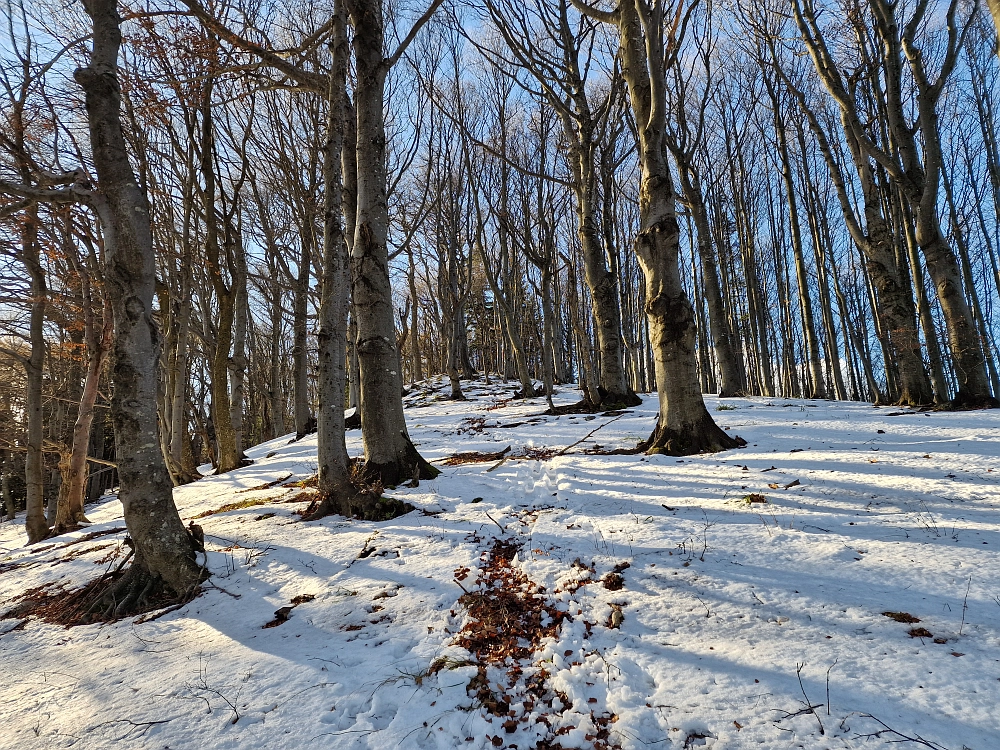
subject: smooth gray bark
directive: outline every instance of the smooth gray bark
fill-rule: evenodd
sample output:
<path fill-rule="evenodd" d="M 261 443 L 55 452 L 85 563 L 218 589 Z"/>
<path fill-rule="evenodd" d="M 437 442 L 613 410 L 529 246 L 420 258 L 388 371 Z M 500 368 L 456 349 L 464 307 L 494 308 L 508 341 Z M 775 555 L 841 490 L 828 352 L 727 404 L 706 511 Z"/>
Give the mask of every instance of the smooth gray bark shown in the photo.
<path fill-rule="evenodd" d="M 100 188 L 94 200 L 104 233 L 106 254 L 106 285 L 114 316 L 111 413 L 114 426 L 122 502 L 126 525 L 136 548 L 133 564 L 115 607 L 116 612 L 140 604 L 146 585 L 141 579 L 161 579 L 177 596 L 187 596 L 198 584 L 203 571 L 195 561 L 194 547 L 173 503 L 171 479 L 160 448 L 156 407 L 160 337 L 152 315 L 155 275 L 149 204 L 133 173 L 122 132 L 120 114 L 121 95 L 117 78 L 117 60 L 121 42 L 120 21 L 115 0 L 87 0 L 84 6 L 94 25 L 93 47 L 88 66 L 75 70 L 75 78 L 84 90 L 91 145 Z"/>

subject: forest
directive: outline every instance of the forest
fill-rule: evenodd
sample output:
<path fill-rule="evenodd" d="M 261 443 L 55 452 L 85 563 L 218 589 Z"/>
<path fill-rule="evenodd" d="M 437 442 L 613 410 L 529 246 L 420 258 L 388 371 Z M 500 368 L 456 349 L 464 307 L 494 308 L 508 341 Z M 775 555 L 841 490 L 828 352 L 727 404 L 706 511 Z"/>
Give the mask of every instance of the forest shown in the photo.
<path fill-rule="evenodd" d="M 154 633 L 262 616 L 252 632 L 214 643 L 229 685 L 213 683 L 206 656 L 171 683 L 170 697 L 221 709 L 230 725 L 202 742 L 189 718 L 125 719 L 122 698 L 96 698 L 93 727 L 0 729 L 0 747 L 102 746 L 127 739 L 143 746 L 272 747 L 291 731 L 303 747 L 701 747 L 859 747 L 871 741 L 981 750 L 997 745 L 997 641 L 996 553 L 981 546 L 1000 544 L 1000 357 L 1000 0 L 643 0 L 4 0 L 0 53 L 0 653 L 13 664 L 31 658 L 27 637 L 37 626 L 47 655 L 66 632 Z M 836 730 L 829 681 L 802 672 L 825 656 L 795 657 L 781 718 L 757 709 L 722 722 L 692 681 L 685 687 L 699 720 L 666 715 L 683 699 L 661 695 L 673 659 L 639 645 L 673 610 L 656 564 L 702 590 L 694 643 L 725 637 L 723 623 L 770 604 L 762 580 L 792 599 L 809 586 L 814 600 L 755 619 L 775 628 L 817 613 L 871 611 L 882 630 L 925 621 L 908 638 L 948 648 L 931 705 L 904 698 L 877 711 L 849 686 Z M 387 706 L 350 703 L 373 685 L 343 676 L 335 729 L 291 712 L 275 727 L 265 689 L 233 649 L 323 603 L 309 626 L 345 640 L 320 659 L 307 636 L 284 661 L 331 660 L 330 675 L 359 660 L 356 629 L 379 627 Z M 63 698 L 0 681 L 1 700 L 51 712 Z M 979 696 L 963 707 L 940 707 L 974 657 Z M 392 577 L 425 546 L 418 577 L 452 589 L 447 594 Z M 849 565 L 863 601 L 833 592 L 833 565 Z M 385 587 L 362 614 L 407 607 L 372 621 L 349 622 L 370 586 Z M 929 599 L 962 622 L 944 627 L 912 614 Z M 902 677 L 913 654 L 874 643 Z M 78 668 L 97 681 L 101 655 L 88 646 Z M 466 675 L 441 718 L 428 707 Z M 405 724 L 406 689 L 429 699 Z M 116 662 L 137 674 L 153 662 L 141 652 Z M 900 582 L 918 558 L 921 599 Z M 753 553 L 762 578 L 726 567 Z M 881 681 L 874 651 L 854 670 Z M 742 671 L 759 659 L 730 642 Z M 774 659 L 792 654 L 772 635 Z M 870 625 L 830 625 L 861 636 Z"/>

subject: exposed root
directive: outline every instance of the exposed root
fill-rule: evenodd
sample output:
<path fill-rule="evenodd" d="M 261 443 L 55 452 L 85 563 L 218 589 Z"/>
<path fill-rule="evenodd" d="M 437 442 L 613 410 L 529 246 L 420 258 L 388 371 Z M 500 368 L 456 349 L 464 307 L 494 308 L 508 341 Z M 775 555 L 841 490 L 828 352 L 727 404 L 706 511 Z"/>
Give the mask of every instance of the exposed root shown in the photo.
<path fill-rule="evenodd" d="M 386 463 L 377 463 L 373 461 L 366 461 L 361 471 L 361 477 L 363 481 L 369 483 L 378 481 L 385 487 L 395 487 L 407 481 L 412 481 L 415 477 L 419 480 L 431 480 L 440 475 L 441 471 L 432 465 L 422 457 L 413 445 L 408 436 L 404 435 L 405 445 L 404 456 L 394 461 Z"/>
<path fill-rule="evenodd" d="M 44 587 L 26 592 L 17 605 L 0 618 L 23 617 L 36 617 L 44 621 L 68 627 L 103 622 L 110 622 L 167 608 L 177 608 L 195 598 L 201 591 L 197 585 L 180 595 L 170 589 L 159 576 L 154 575 L 139 561 L 123 571 L 122 566 L 131 558 L 131 552 L 115 571 L 108 573 L 78 589 L 68 591 L 62 588 L 54 589 Z"/>
<path fill-rule="evenodd" d="M 599 401 L 595 401 L 586 395 L 580 400 L 575 403 L 563 406 L 553 406 L 546 410 L 543 414 L 551 416 L 574 414 L 590 414 L 614 412 L 641 405 L 643 399 L 633 392 L 621 393 L 611 393 L 598 386 Z"/>
<path fill-rule="evenodd" d="M 974 397 L 966 392 L 960 391 L 952 401 L 945 405 L 944 410 L 974 410 L 1000 408 L 1000 400 L 991 396 Z"/>
<path fill-rule="evenodd" d="M 356 518 L 371 521 L 384 521 L 391 520 L 414 510 L 413 506 L 395 498 L 390 498 L 382 496 L 383 486 L 379 481 L 364 481 L 364 465 L 356 464 L 352 470 L 352 478 L 329 492 L 321 493 L 300 513 L 305 521 L 312 521 L 337 514 L 350 518 Z"/>
<path fill-rule="evenodd" d="M 561 406 L 554 406 L 541 413 L 547 416 L 558 416 L 572 414 L 590 414 L 597 413 L 603 410 L 601 404 L 592 402 L 589 398 L 586 397 L 572 404 Z"/>
<path fill-rule="evenodd" d="M 703 416 L 679 429 L 667 429 L 658 423 L 649 439 L 639 444 L 638 449 L 648 454 L 660 454 L 672 456 L 692 455 L 702 453 L 714 453 L 746 446 L 746 441 L 737 436 L 731 436 L 717 426 L 707 410 L 703 410 Z"/>

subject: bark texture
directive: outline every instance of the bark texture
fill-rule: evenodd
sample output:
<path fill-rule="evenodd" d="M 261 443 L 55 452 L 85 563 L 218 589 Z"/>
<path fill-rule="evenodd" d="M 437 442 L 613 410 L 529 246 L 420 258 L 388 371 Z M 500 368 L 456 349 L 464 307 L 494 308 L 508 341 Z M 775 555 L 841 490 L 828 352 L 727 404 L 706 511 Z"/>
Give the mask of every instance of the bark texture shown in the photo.
<path fill-rule="evenodd" d="M 618 27 L 623 73 L 637 124 L 640 173 L 639 207 L 640 224 L 634 247 L 645 278 L 646 307 L 659 403 L 659 416 L 656 429 L 642 447 L 648 452 L 682 455 L 733 448 L 741 444 L 716 425 L 703 402 L 695 350 L 696 329 L 694 312 L 682 286 L 679 265 L 680 234 L 676 213 L 676 200 L 665 140 L 666 119 L 665 71 L 676 52 L 664 38 L 665 22 L 663 5 L 657 3 L 650 7 L 644 0 L 624 0 L 613 13 L 599 13 L 575 2 L 576 7 Z"/>
<path fill-rule="evenodd" d="M 84 6 L 94 25 L 93 48 L 88 66 L 76 70 L 75 78 L 84 90 L 91 145 L 99 183 L 96 205 L 105 237 L 107 290 L 114 316 L 111 414 L 115 429 L 121 498 L 127 527 L 135 546 L 134 562 L 122 588 L 109 595 L 139 601 L 156 580 L 161 580 L 176 596 L 187 596 L 198 586 L 203 570 L 196 564 L 194 548 L 173 502 L 171 480 L 160 448 L 156 406 L 160 336 L 152 316 L 154 285 L 154 260 L 148 199 L 133 174 L 122 132 L 120 114 L 121 95 L 117 78 L 117 59 L 121 41 L 120 22 L 115 0 L 87 0 Z"/>
<path fill-rule="evenodd" d="M 356 153 L 357 175 L 357 209 L 355 233 L 351 254 L 352 292 L 358 327 L 356 347 L 360 365 L 360 404 L 366 475 L 392 487 L 417 475 L 425 480 L 441 473 L 420 457 L 407 434 L 402 403 L 402 376 L 395 334 L 394 311 L 388 264 L 387 236 L 388 224 L 386 169 L 386 137 L 384 107 L 385 79 L 391 63 L 384 56 L 384 20 L 381 0 L 345 0 L 355 30 L 353 46 L 356 69 L 355 99 L 357 130 Z"/>

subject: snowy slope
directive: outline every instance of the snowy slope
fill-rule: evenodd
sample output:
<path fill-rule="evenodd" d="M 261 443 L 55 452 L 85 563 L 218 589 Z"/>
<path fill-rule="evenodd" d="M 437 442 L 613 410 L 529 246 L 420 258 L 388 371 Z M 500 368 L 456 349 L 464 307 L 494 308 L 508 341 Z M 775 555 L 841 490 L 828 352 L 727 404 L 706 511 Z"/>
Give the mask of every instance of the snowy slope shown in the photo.
<path fill-rule="evenodd" d="M 423 455 L 443 468 L 441 478 L 386 493 L 414 504 L 419 510 L 390 522 L 298 521 L 300 488 L 282 486 L 316 472 L 315 442 L 277 440 L 250 450 L 253 466 L 175 490 L 184 520 L 235 502 L 249 506 L 202 517 L 213 585 L 186 607 L 155 620 L 64 628 L 38 621 L 0 620 L 0 748 L 400 748 L 567 747 L 886 748 L 907 737 L 950 750 L 1000 749 L 1000 413 L 901 413 L 862 404 L 755 399 L 708 400 L 718 422 L 750 442 L 744 450 L 686 459 L 582 453 L 595 446 L 630 447 L 650 433 L 656 398 L 622 416 L 542 417 L 543 401 L 501 403 L 514 388 L 479 383 L 467 389 L 468 403 L 450 403 L 425 390 L 407 397 L 409 430 Z M 512 567 L 542 588 L 545 600 L 570 616 L 534 652 L 514 685 L 502 669 L 487 669 L 490 691 L 507 694 L 514 720 L 507 727 L 468 690 L 478 671 L 457 641 L 467 618 L 461 585 L 474 592 L 482 555 L 498 537 L 520 544 Z M 104 571 L 124 531 L 69 545 L 74 539 L 123 526 L 118 502 L 111 497 L 89 512 L 93 527 L 25 549 L 21 526 L 0 524 L 0 613 L 27 589 L 54 582 L 76 587 Z M 442 460 L 458 452 L 567 447 L 604 423 L 608 425 L 562 456 L 445 466 Z M 305 595 L 284 623 L 264 629 L 278 609 Z M 610 591 L 599 582 L 618 565 L 625 587 Z M 911 614 L 920 625 L 891 620 L 883 611 Z M 360 432 L 349 436 L 351 454 L 360 453 Z M 566 388 L 557 401 L 570 404 L 578 395 Z M 619 628 L 608 627 L 616 608 L 624 616 Z"/>

